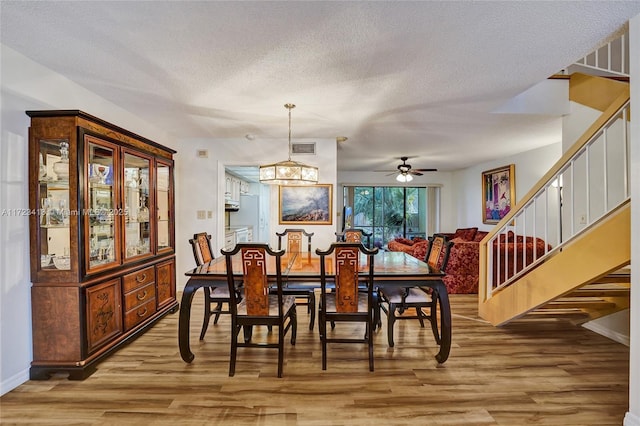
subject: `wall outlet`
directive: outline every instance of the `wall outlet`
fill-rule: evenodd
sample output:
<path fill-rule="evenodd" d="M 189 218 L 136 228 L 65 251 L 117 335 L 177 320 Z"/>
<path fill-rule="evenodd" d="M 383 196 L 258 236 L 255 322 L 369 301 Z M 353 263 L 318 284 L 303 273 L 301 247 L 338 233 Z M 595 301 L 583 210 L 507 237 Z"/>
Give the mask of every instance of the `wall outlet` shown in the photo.
<path fill-rule="evenodd" d="M 197 218 L 198 220 L 202 220 L 206 219 L 206 211 L 204 210 L 198 210 L 197 213 Z"/>
<path fill-rule="evenodd" d="M 208 211 L 207 212 L 207 217 L 208 219 L 212 219 L 213 215 L 212 211 L 210 210 Z"/>
<path fill-rule="evenodd" d="M 586 224 L 587 222 L 587 215 L 583 213 L 579 215 L 579 224 Z"/>

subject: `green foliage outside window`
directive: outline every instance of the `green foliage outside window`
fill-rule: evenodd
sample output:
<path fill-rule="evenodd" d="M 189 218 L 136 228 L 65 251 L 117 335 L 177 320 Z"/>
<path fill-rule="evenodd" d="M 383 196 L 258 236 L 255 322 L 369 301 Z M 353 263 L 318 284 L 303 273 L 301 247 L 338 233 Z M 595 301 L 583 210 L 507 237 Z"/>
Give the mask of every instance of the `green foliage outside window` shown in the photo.
<path fill-rule="evenodd" d="M 411 238 L 417 236 L 425 236 L 426 223 L 425 219 L 426 215 L 425 188 L 409 187 L 369 187 L 360 186 L 344 188 L 353 191 L 353 226 L 374 233 L 374 242 L 376 246 L 383 246 L 390 240 L 397 237 Z"/>

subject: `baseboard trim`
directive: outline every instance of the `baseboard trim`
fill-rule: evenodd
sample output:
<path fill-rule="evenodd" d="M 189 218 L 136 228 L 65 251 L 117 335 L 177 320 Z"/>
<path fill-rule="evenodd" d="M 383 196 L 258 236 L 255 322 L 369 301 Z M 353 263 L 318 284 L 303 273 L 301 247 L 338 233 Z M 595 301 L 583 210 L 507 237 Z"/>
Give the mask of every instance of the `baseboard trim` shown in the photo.
<path fill-rule="evenodd" d="M 627 412 L 623 421 L 623 426 L 640 426 L 640 417 L 633 414 L 629 412 Z"/>
<path fill-rule="evenodd" d="M 26 369 L 1 382 L 0 383 L 0 396 L 5 394 L 19 386 L 29 380 L 29 371 L 30 370 Z"/>
<path fill-rule="evenodd" d="M 583 327 L 603 336 L 622 344 L 628 347 L 630 346 L 630 336 L 620 333 L 592 322 L 584 323 Z"/>

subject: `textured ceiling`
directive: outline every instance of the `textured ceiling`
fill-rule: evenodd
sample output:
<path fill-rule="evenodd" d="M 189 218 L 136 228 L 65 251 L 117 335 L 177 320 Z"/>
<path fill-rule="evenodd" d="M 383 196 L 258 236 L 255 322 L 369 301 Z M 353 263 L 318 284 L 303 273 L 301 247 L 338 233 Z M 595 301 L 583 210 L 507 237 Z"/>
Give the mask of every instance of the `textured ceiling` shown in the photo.
<path fill-rule="evenodd" d="M 640 1 L 396 2 L 223 2 L 192 1 L 52 2 L 4 1 L 0 2 L 1 42 L 6 45 L 169 132 L 177 138 L 242 139 L 249 133 L 258 144 L 287 138 L 287 102 L 294 102 L 292 139 L 332 139 L 347 136 L 338 153 L 338 170 L 394 169 L 399 156 L 408 155 L 414 167 L 452 170 L 560 141 L 559 116 L 490 113 L 506 101 L 594 50 L 604 40 L 611 37 L 640 11 Z"/>

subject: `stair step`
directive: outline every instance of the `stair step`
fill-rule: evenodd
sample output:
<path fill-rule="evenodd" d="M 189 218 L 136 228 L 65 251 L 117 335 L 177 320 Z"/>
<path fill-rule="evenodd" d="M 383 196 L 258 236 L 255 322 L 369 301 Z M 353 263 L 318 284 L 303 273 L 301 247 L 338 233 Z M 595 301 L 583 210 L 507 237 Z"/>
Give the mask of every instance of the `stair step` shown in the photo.
<path fill-rule="evenodd" d="M 589 285 L 615 284 L 616 283 L 621 284 L 625 284 L 630 285 L 631 269 L 627 267 L 628 268 L 622 268 L 603 277 Z"/>
<path fill-rule="evenodd" d="M 580 322 L 589 318 L 589 314 L 579 309 L 546 309 L 543 308 L 530 312 L 520 319 L 531 320 L 535 320 L 566 319 L 571 321 Z"/>
<path fill-rule="evenodd" d="M 557 299 L 545 305 L 540 309 L 580 309 L 591 310 L 610 309 L 616 306 L 616 304 L 596 297 L 567 297 L 563 298 Z"/>
<path fill-rule="evenodd" d="M 582 288 L 574 291 L 569 294 L 569 297 L 594 297 L 598 298 L 613 297 L 628 297 L 630 294 L 630 288 L 626 287 L 626 288 L 605 289 L 601 288 Z"/>

